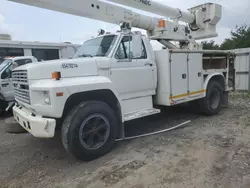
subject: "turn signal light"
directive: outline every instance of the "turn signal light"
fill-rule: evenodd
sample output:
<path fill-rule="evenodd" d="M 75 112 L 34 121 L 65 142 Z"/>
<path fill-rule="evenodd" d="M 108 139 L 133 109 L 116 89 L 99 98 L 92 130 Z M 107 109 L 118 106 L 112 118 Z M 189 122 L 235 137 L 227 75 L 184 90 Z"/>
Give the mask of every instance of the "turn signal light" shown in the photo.
<path fill-rule="evenodd" d="M 60 80 L 61 76 L 61 73 L 59 72 L 52 72 L 52 78 L 56 80 Z"/>
<path fill-rule="evenodd" d="M 158 27 L 161 28 L 165 28 L 165 20 L 161 19 L 158 21 Z"/>
<path fill-rule="evenodd" d="M 55 96 L 59 97 L 63 96 L 63 92 L 59 92 L 55 94 L 57 95 Z"/>

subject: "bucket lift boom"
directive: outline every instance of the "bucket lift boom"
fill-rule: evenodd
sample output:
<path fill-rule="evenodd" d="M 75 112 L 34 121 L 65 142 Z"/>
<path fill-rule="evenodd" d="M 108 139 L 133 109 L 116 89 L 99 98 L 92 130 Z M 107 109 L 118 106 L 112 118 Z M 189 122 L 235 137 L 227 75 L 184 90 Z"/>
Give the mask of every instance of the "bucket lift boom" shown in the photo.
<path fill-rule="evenodd" d="M 152 0 L 110 0 L 108 1 L 92 0 L 19 0 L 8 0 L 37 7 L 43 8 L 69 14 L 102 21 L 113 24 L 128 23 L 132 27 L 143 29 L 147 31 L 148 35 L 151 39 L 185 42 L 193 42 L 197 39 L 204 39 L 218 36 L 216 29 L 217 24 L 221 18 L 221 6 L 217 4 L 209 3 L 194 7 L 185 12 L 177 8 L 173 8 L 156 2 Z M 128 8 L 118 6 L 117 4 L 123 5 L 142 10 L 162 16 L 162 18 L 147 16 L 133 11 Z M 164 19 L 164 17 L 172 18 L 172 21 Z M 187 25 L 179 24 L 179 21 L 185 22 Z"/>

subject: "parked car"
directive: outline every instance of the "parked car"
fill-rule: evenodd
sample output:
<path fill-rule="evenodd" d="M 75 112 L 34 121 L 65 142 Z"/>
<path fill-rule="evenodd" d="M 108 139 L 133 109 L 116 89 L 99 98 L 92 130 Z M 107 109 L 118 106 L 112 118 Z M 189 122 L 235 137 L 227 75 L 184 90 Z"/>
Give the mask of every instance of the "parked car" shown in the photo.
<path fill-rule="evenodd" d="M 29 63 L 38 62 L 38 61 L 35 57 L 31 56 L 20 56 L 18 57 L 7 57 L 1 62 L 0 67 L 0 111 L 2 112 L 5 110 L 9 110 L 10 108 L 14 103 L 15 98 L 14 95 L 14 89 L 12 83 L 12 70 L 18 67 Z"/>

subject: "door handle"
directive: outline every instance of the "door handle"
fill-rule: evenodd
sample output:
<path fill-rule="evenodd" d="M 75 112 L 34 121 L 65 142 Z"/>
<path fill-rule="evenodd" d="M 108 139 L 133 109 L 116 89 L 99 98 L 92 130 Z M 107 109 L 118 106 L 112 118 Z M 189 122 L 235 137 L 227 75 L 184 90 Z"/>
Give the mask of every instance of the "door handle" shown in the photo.
<path fill-rule="evenodd" d="M 8 83 L 4 84 L 1 84 L 2 87 L 6 87 L 10 84 Z"/>
<path fill-rule="evenodd" d="M 186 79 L 187 77 L 187 75 L 186 74 L 182 74 L 182 79 Z"/>
<path fill-rule="evenodd" d="M 145 66 L 153 66 L 153 64 L 151 63 L 146 63 Z"/>

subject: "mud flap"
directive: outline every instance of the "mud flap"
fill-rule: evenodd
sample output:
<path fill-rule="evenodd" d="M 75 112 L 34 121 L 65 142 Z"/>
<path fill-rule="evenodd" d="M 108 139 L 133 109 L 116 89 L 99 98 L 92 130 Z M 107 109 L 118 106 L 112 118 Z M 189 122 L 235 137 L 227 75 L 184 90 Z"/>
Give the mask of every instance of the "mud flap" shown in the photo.
<path fill-rule="evenodd" d="M 228 108 L 229 106 L 229 99 L 228 95 L 229 97 L 229 92 L 228 91 L 224 91 L 223 94 L 223 96 L 221 102 L 221 107 L 224 108 Z"/>

